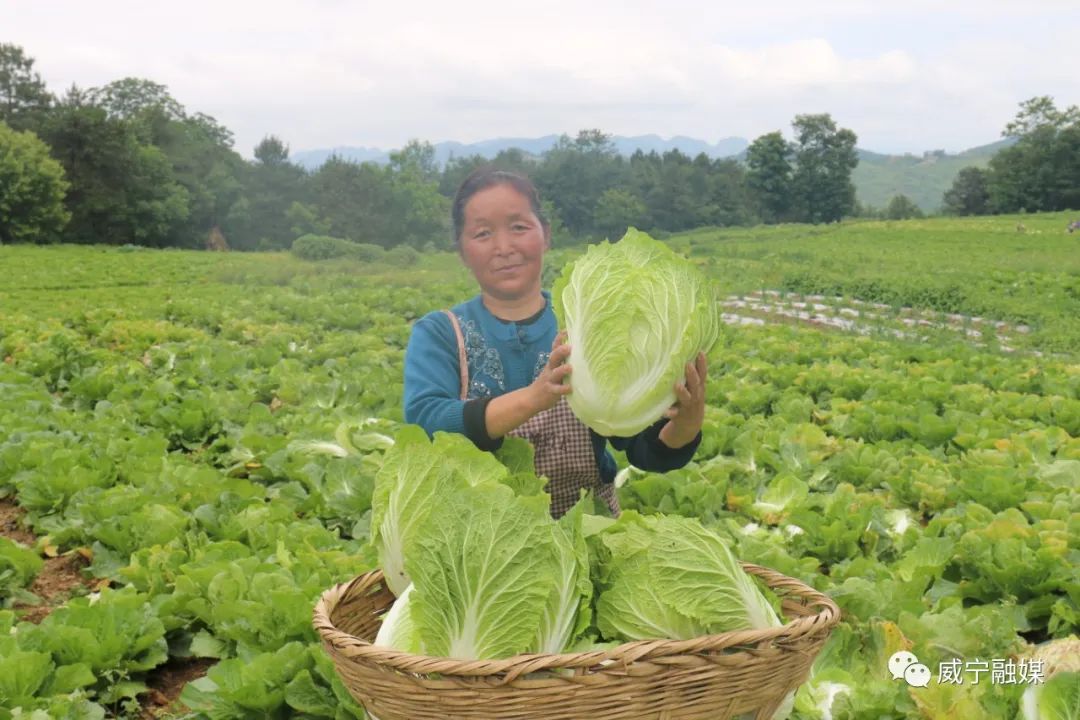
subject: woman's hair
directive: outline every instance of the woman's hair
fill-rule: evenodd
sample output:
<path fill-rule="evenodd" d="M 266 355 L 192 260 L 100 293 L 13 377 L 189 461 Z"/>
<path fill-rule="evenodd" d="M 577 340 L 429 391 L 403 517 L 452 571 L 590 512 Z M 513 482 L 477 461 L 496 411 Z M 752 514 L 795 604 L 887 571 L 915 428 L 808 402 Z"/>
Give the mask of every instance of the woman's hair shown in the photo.
<path fill-rule="evenodd" d="M 509 185 L 529 200 L 532 212 L 536 215 L 545 231 L 549 229 L 549 224 L 543 212 L 538 191 L 532 181 L 522 174 L 497 169 L 489 164 L 473 170 L 461 183 L 454 198 L 452 206 L 452 216 L 455 245 L 460 246 L 460 239 L 464 228 L 465 216 L 465 206 L 476 193 L 497 185 Z"/>

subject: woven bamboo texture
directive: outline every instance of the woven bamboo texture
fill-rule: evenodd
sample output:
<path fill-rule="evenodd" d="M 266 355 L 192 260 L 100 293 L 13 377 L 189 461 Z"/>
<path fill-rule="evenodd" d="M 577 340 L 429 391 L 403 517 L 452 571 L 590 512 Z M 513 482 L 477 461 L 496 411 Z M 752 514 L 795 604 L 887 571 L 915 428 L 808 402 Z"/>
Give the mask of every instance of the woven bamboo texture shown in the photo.
<path fill-rule="evenodd" d="M 746 714 L 756 720 L 769 720 L 787 695 L 806 680 L 815 657 L 841 616 L 833 600 L 800 582 L 764 567 L 742 562 L 743 569 L 761 579 L 781 597 L 786 625 L 765 630 L 739 631 L 681 641 L 660 640 L 630 642 L 609 650 L 583 653 L 520 655 L 501 660 L 465 661 L 414 655 L 372 645 L 383 615 L 395 601 L 378 569 L 327 590 L 316 605 L 313 622 L 342 680 L 355 699 L 380 720 L 726 720 Z"/>

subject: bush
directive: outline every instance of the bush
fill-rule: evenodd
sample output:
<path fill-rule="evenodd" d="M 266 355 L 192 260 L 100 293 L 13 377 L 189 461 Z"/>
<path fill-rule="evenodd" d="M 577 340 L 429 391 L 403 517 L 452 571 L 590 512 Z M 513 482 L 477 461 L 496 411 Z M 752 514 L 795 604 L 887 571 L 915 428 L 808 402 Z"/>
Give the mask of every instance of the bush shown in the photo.
<path fill-rule="evenodd" d="M 417 264 L 420 258 L 420 253 L 412 247 L 407 245 L 398 245 L 386 252 L 386 261 L 390 264 L 396 267 L 410 267 Z"/>
<path fill-rule="evenodd" d="M 387 255 L 386 249 L 378 245 L 367 243 L 359 243 L 354 245 L 354 257 L 362 262 L 376 262 L 384 260 Z"/>
<path fill-rule="evenodd" d="M 298 238 L 293 242 L 291 250 L 296 257 L 305 260 L 314 261 L 346 257 L 356 257 L 356 251 L 357 245 L 347 240 L 333 237 L 308 234 Z"/>

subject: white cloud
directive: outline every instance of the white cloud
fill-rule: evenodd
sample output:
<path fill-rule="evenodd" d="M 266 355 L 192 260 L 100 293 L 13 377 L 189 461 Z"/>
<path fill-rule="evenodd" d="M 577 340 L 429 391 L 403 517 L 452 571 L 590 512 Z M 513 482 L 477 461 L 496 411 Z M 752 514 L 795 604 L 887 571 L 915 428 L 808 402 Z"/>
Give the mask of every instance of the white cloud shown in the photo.
<path fill-rule="evenodd" d="M 186 107 L 213 115 L 236 132 L 238 149 L 246 154 L 266 133 L 276 133 L 297 149 L 344 144 L 394 146 L 410 138 L 473 140 L 506 135 L 538 135 L 596 126 L 613 133 L 689 134 L 711 140 L 731 135 L 750 137 L 789 125 L 796 113 L 827 112 L 859 134 L 862 146 L 885 150 L 959 149 L 995 139 L 1021 99 L 1048 92 L 1067 105 L 1080 96 L 1080 80 L 1061 68 L 1080 67 L 1080 51 L 1066 29 L 1080 24 L 1080 12 L 1064 1 L 948 3 L 913 0 L 892 10 L 856 0 L 707 4 L 682 0 L 659 3 L 599 1 L 588 5 L 556 0 L 524 9 L 494 0 L 460 3 L 382 3 L 335 0 L 275 0 L 263 3 L 194 1 L 165 8 L 130 0 L 96 2 L 0 0 L 3 40 L 24 46 L 54 91 L 76 83 L 87 87 L 134 74 L 164 83 Z M 1039 30 L 1051 18 L 1057 31 Z"/>

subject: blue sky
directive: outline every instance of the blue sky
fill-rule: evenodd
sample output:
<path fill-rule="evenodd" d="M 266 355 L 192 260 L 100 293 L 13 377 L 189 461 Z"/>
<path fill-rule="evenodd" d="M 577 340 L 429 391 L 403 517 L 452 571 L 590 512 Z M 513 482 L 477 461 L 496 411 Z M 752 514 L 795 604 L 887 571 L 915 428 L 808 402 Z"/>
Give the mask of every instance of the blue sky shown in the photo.
<path fill-rule="evenodd" d="M 237 149 L 246 155 L 265 134 L 276 133 L 296 150 L 348 145 L 394 148 L 413 138 L 467 142 L 501 136 L 537 136 L 594 127 L 616 134 L 688 135 L 711 141 L 730 136 L 754 137 L 777 129 L 787 132 L 796 113 L 826 112 L 858 134 L 860 147 L 883 152 L 957 151 L 994 141 L 1025 98 L 1049 93 L 1062 107 L 1080 102 L 1080 4 L 1071 0 L 986 1 L 910 0 L 902 4 L 830 0 L 708 4 L 686 0 L 660 2 L 551 0 L 527 6 L 489 0 L 466 2 L 352 2 L 344 0 L 268 0 L 259 3 L 192 0 L 162 8 L 133 0 L 72 1 L 0 0 L 0 41 L 23 45 L 52 89 L 100 85 L 125 76 L 146 77 L 166 85 L 189 110 L 211 114 L 235 132 Z"/>

